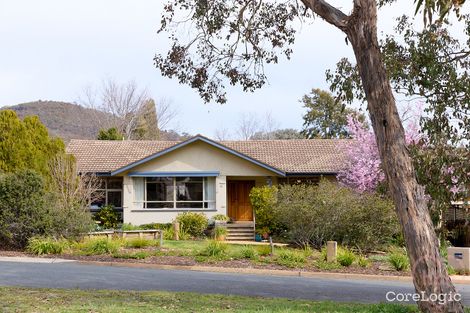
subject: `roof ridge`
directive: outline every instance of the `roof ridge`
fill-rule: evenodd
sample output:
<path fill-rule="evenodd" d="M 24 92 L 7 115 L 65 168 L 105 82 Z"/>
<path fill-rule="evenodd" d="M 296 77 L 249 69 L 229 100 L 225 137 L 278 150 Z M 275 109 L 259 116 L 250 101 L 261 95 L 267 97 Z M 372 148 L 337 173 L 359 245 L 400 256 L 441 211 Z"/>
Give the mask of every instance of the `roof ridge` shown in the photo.
<path fill-rule="evenodd" d="M 188 138 L 191 139 L 198 137 L 209 139 L 209 140 L 221 143 L 225 142 L 229 142 L 234 143 L 232 142 L 243 143 L 248 142 L 252 143 L 267 142 L 285 142 L 308 141 L 345 141 L 354 140 L 351 138 L 314 138 L 310 139 L 306 138 L 298 139 L 272 139 L 240 140 L 219 140 L 213 139 L 205 136 L 199 135 Z M 109 142 L 116 142 L 116 143 L 120 142 L 147 143 L 163 142 L 167 143 L 168 142 L 177 143 L 186 141 L 188 140 L 135 140 L 133 139 L 115 140 L 86 139 L 74 138 L 68 142 L 76 141 Z"/>
<path fill-rule="evenodd" d="M 67 146 L 67 152 L 75 155 L 81 171 L 112 172 L 170 148 L 195 141 L 199 138 L 203 141 L 211 141 L 218 145 L 226 148 L 270 167 L 288 173 L 336 173 L 343 168 L 346 155 L 343 151 L 341 143 L 352 139 L 294 139 L 239 141 L 228 140 L 224 141 L 217 141 L 198 135 L 183 141 L 147 140 L 143 141 L 132 140 L 106 141 L 91 139 L 72 139 Z"/>

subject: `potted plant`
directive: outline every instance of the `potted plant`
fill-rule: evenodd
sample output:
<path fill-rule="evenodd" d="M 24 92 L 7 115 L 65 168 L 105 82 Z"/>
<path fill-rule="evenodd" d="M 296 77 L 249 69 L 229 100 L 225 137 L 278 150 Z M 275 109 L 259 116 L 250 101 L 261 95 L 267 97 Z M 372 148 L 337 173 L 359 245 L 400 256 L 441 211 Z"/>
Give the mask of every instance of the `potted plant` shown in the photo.
<path fill-rule="evenodd" d="M 263 239 L 263 240 L 267 240 L 269 239 L 269 235 L 270 231 L 268 227 L 264 227 L 260 230 L 259 234 L 260 233 Z"/>
<path fill-rule="evenodd" d="M 225 241 L 226 237 L 226 236 L 228 232 L 227 228 L 222 226 L 216 226 L 214 229 L 214 239 L 218 241 Z"/>
<path fill-rule="evenodd" d="M 213 220 L 215 225 L 223 225 L 228 224 L 226 223 L 230 221 L 230 218 L 227 216 L 223 214 L 217 214 L 212 217 L 212 221 Z"/>

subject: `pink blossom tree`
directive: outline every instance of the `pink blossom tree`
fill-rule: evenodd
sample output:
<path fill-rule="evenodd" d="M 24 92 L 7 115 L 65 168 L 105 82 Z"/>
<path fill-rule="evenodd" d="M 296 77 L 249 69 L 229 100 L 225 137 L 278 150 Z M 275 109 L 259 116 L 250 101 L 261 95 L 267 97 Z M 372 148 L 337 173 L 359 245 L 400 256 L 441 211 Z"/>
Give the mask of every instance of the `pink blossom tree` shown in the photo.
<path fill-rule="evenodd" d="M 374 133 L 370 130 L 353 115 L 348 115 L 347 126 L 348 132 L 352 138 L 351 142 L 345 144 L 344 148 L 347 155 L 345 167 L 337 176 L 341 183 L 359 192 L 371 192 L 375 191 L 377 186 L 386 178 L 381 167 L 381 163 Z"/>
<path fill-rule="evenodd" d="M 377 189 L 378 185 L 384 181 L 385 177 L 384 173 L 381 167 L 381 162 L 375 137 L 373 131 L 368 128 L 366 123 L 359 121 L 355 115 L 349 115 L 347 121 L 347 130 L 352 139 L 350 143 L 345 144 L 345 149 L 347 157 L 345 168 L 339 173 L 337 177 L 342 184 L 351 188 L 361 193 L 366 192 L 373 192 Z M 402 118 L 406 131 L 406 143 L 409 145 L 416 145 L 423 142 L 423 137 L 419 129 L 419 122 L 423 109 L 423 104 L 419 104 L 414 106 L 409 105 L 403 109 Z"/>
<path fill-rule="evenodd" d="M 407 119 L 406 128 L 406 140 L 415 165 L 418 180 L 425 188 L 433 220 L 438 230 L 444 226 L 442 222 L 443 214 L 453 201 L 464 201 L 464 205 L 468 205 L 469 194 L 470 178 L 470 165 L 468 161 L 470 156 L 467 149 L 452 146 L 446 143 L 438 145 L 430 144 L 428 138 L 421 133 L 419 126 L 420 115 L 415 112 Z M 361 122 L 351 114 L 348 118 L 347 131 L 353 139 L 344 145 L 347 157 L 345 167 L 337 176 L 340 183 L 361 193 L 368 192 L 375 192 L 377 188 L 385 179 L 374 134 L 365 123 Z"/>

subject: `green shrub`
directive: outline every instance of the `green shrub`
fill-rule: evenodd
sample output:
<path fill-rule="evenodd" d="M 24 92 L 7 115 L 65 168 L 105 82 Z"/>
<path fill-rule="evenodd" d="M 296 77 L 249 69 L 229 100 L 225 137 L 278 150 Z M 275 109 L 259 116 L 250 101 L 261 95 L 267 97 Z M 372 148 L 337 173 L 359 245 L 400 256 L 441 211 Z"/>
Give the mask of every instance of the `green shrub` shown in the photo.
<path fill-rule="evenodd" d="M 154 229 L 166 230 L 173 227 L 172 223 L 150 223 L 148 224 L 143 224 L 139 226 L 138 225 L 139 229 L 147 230 Z"/>
<path fill-rule="evenodd" d="M 357 264 L 361 267 L 365 268 L 370 266 L 370 262 L 366 257 L 361 255 L 357 259 Z"/>
<path fill-rule="evenodd" d="M 305 245 L 303 248 L 303 252 L 306 258 L 307 256 L 307 258 L 313 255 L 314 253 L 313 249 L 308 245 Z"/>
<path fill-rule="evenodd" d="M 74 184 L 69 184 L 69 177 L 73 178 L 75 182 L 81 182 L 77 179 L 76 170 L 69 171 L 67 177 L 62 176 L 63 172 L 56 167 L 55 160 L 63 157 L 72 161 L 71 157 L 65 157 L 65 147 L 63 141 L 58 138 L 51 138 L 48 134 L 47 128 L 43 125 L 37 116 L 30 116 L 20 119 L 13 110 L 1 110 L 0 115 L 0 247 L 17 248 L 21 249 L 26 247 L 29 239 L 35 236 L 69 238 L 89 229 L 92 216 L 79 204 L 69 201 L 67 206 L 63 205 L 61 194 L 55 183 L 57 177 L 68 190 L 67 200 L 76 199 Z"/>
<path fill-rule="evenodd" d="M 226 222 L 230 221 L 230 218 L 227 216 L 223 214 L 217 214 L 213 216 L 212 219 L 213 220 L 215 221 Z"/>
<path fill-rule="evenodd" d="M 17 248 L 22 248 L 26 246 L 30 237 L 46 235 L 48 231 L 47 226 L 50 222 L 51 217 L 47 208 L 44 178 L 32 171 L 27 170 L 14 174 L 0 174 L 0 245 Z"/>
<path fill-rule="evenodd" d="M 208 226 L 208 220 L 204 213 L 185 212 L 180 214 L 176 217 L 176 221 L 180 223 L 180 230 L 185 233 L 192 237 L 197 238 L 204 236 L 204 232 Z"/>
<path fill-rule="evenodd" d="M 246 245 L 240 250 L 240 256 L 245 259 L 250 259 L 254 260 L 258 258 L 258 253 L 256 249 L 252 246 Z"/>
<path fill-rule="evenodd" d="M 174 240 L 174 230 L 172 227 L 164 231 L 163 236 L 165 241 L 166 240 Z"/>
<path fill-rule="evenodd" d="M 448 265 L 447 266 L 447 270 L 449 275 L 456 275 L 457 273 L 457 272 L 452 266 Z"/>
<path fill-rule="evenodd" d="M 220 226 L 216 226 L 213 231 L 214 237 L 214 239 L 219 240 L 225 239 L 225 237 L 228 233 L 228 231 L 226 227 Z"/>
<path fill-rule="evenodd" d="M 48 254 L 61 254 L 67 248 L 68 244 L 66 240 L 57 240 L 53 238 L 47 237 L 46 238 L 42 237 L 34 237 L 29 239 L 27 247 L 27 251 L 31 253 L 39 255 Z"/>
<path fill-rule="evenodd" d="M 276 263 L 280 265 L 281 265 L 294 268 L 297 267 L 302 267 L 306 262 L 306 258 L 304 254 L 302 252 L 293 250 L 285 249 L 279 249 L 277 253 Z"/>
<path fill-rule="evenodd" d="M 103 229 L 116 229 L 119 222 L 119 218 L 118 214 L 111 205 L 108 205 L 103 207 L 96 213 L 94 217 L 96 221 L 98 221 Z"/>
<path fill-rule="evenodd" d="M 82 252 L 86 255 L 96 255 L 109 254 L 113 254 L 117 252 L 121 246 L 121 242 L 117 240 L 110 240 L 104 237 L 98 237 L 96 238 L 85 239 L 82 243 L 79 244 L 79 248 L 81 252 Z"/>
<path fill-rule="evenodd" d="M 179 230 L 179 239 L 182 240 L 187 240 L 191 239 L 192 236 L 194 239 L 194 236 L 190 235 L 186 229 L 183 228 Z"/>
<path fill-rule="evenodd" d="M 344 248 L 339 248 L 337 254 L 337 262 L 341 265 L 347 267 L 349 267 L 356 259 L 356 255 L 351 250 Z"/>
<path fill-rule="evenodd" d="M 14 173 L 0 174 L 0 247 L 16 248 L 21 249 L 25 248 L 30 238 L 37 236 L 43 237 L 68 238 L 73 238 L 82 232 L 88 231 L 91 224 L 91 214 L 82 210 L 83 208 L 74 206 L 69 208 L 60 207 L 58 197 L 55 190 L 46 184 L 46 180 L 38 174 L 30 170 L 25 170 Z"/>
<path fill-rule="evenodd" d="M 125 246 L 131 248 L 145 248 L 150 246 L 154 246 L 158 245 L 158 242 L 156 241 L 143 238 L 133 238 L 125 241 Z"/>
<path fill-rule="evenodd" d="M 281 221 L 283 220 L 277 217 L 274 211 L 274 207 L 277 200 L 277 187 L 262 186 L 264 187 L 255 187 L 251 189 L 249 197 L 253 208 L 256 220 L 256 232 L 260 234 L 267 233 L 271 235 L 279 236 L 285 234 L 286 228 Z"/>
<path fill-rule="evenodd" d="M 174 229 L 172 226 L 165 231 L 164 229 L 164 240 L 174 240 Z M 189 240 L 191 237 L 185 230 L 180 228 L 179 233 L 179 240 Z"/>
<path fill-rule="evenodd" d="M 340 268 L 341 266 L 339 263 L 335 262 L 326 262 L 328 261 L 321 259 L 319 259 L 313 262 L 314 266 L 321 270 L 332 270 Z"/>
<path fill-rule="evenodd" d="M 389 254 L 388 259 L 389 264 L 396 270 L 399 271 L 403 271 L 408 269 L 409 265 L 409 260 L 406 254 L 401 251 L 397 249 L 395 249 Z"/>
<path fill-rule="evenodd" d="M 267 256 L 271 254 L 271 247 L 267 245 L 261 245 L 256 247 L 257 254 L 261 256 Z"/>
<path fill-rule="evenodd" d="M 347 188 L 330 181 L 323 179 L 318 186 L 304 185 L 283 185 L 278 188 L 278 200 L 274 208 L 274 214 L 278 219 L 282 218 L 288 230 L 292 241 L 302 246 L 309 244 L 319 249 L 328 240 L 334 240 L 343 245 L 356 246 L 362 249 L 377 249 L 391 241 L 394 235 L 398 232 L 399 228 L 393 204 L 390 200 L 376 194 L 359 194 Z"/>
<path fill-rule="evenodd" d="M 205 249 L 199 254 L 203 256 L 216 257 L 221 257 L 225 255 L 228 248 L 228 246 L 226 243 L 219 241 L 211 240 L 209 240 Z"/>
<path fill-rule="evenodd" d="M 323 262 L 332 264 L 335 263 L 339 265 L 347 267 L 353 264 L 356 259 L 360 267 L 365 267 L 368 265 L 364 266 L 362 266 L 368 262 L 369 261 L 362 256 L 358 257 L 354 252 L 348 249 L 340 247 L 338 248 L 337 253 L 336 262 L 326 262 L 327 260 L 327 247 L 323 247 L 320 252 L 320 257 L 319 261 L 320 261 L 319 265 L 323 266 Z M 336 264 L 333 268 L 337 268 Z"/>
<path fill-rule="evenodd" d="M 137 226 L 136 226 L 129 224 L 123 224 L 122 226 L 122 230 L 148 230 L 152 229 L 161 230 L 163 231 L 163 234 L 164 240 L 173 240 L 173 236 L 174 232 L 173 225 L 172 223 L 150 223 L 148 224 L 144 224 Z"/>
<path fill-rule="evenodd" d="M 123 232 L 124 231 L 141 230 L 142 228 L 139 226 L 133 225 L 129 223 L 123 223 L 120 228 Z"/>

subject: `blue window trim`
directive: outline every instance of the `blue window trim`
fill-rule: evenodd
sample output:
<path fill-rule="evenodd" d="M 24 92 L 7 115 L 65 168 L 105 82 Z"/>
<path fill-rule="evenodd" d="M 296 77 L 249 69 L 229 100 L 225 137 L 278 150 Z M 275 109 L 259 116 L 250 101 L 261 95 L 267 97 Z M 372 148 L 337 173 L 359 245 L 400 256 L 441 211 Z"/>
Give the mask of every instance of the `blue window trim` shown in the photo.
<path fill-rule="evenodd" d="M 128 176 L 133 177 L 216 177 L 220 175 L 220 171 L 187 171 L 183 172 L 132 172 L 128 174 Z"/>
<path fill-rule="evenodd" d="M 283 177 L 286 176 L 285 172 L 254 159 L 246 155 L 236 151 L 212 140 L 207 138 L 200 135 L 194 137 L 163 150 L 147 157 L 116 170 L 111 172 L 111 176 L 117 175 L 149 161 L 157 158 L 170 152 L 180 148 L 197 141 L 201 141 L 246 160 L 268 170 L 277 174 Z"/>

